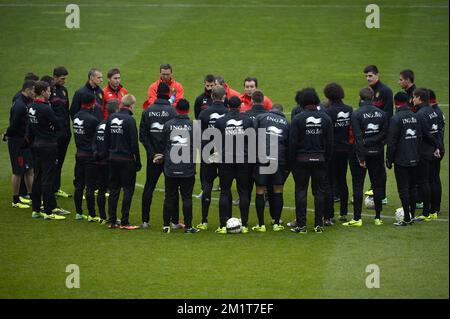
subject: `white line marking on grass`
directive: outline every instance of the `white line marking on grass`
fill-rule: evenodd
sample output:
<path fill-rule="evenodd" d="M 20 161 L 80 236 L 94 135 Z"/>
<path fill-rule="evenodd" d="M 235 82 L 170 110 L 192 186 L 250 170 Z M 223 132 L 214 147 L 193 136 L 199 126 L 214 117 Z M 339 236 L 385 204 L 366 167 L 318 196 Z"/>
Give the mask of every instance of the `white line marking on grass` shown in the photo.
<path fill-rule="evenodd" d="M 365 213 L 360 214 L 365 217 L 374 217 L 375 214 L 373 213 L 371 214 Z M 395 219 L 395 216 L 383 215 L 381 215 L 382 218 L 391 219 Z M 432 221 L 443 222 L 448 222 L 448 219 L 435 219 Z M 285 206 L 283 206 L 283 209 L 291 210 L 295 210 L 295 207 Z M 155 188 L 155 191 L 160 192 L 165 192 L 165 190 L 161 188 Z M 140 188 L 144 188 L 144 185 L 139 183 L 136 183 L 135 185 Z M 219 199 L 220 198 L 211 197 L 211 200 L 218 201 Z M 307 209 L 307 211 L 312 212 L 314 212 L 314 209 Z M 254 206 L 254 203 L 251 203 L 252 206 Z M 192 196 L 195 197 L 195 195 Z"/>
<path fill-rule="evenodd" d="M 122 3 L 118 4 L 104 3 L 100 4 L 90 3 L 88 4 L 79 4 L 80 7 L 118 8 L 126 8 L 130 7 L 147 8 L 233 8 L 289 8 L 339 8 L 365 8 L 365 5 L 335 4 L 336 5 L 330 4 L 319 5 L 313 4 L 296 4 L 292 5 L 274 4 L 206 4 L 191 4 L 187 3 L 183 4 L 182 3 L 176 4 L 139 4 L 127 3 L 129 4 Z M 0 4 L 0 7 L 65 7 L 67 4 L 43 3 L 7 3 L 3 4 Z M 437 8 L 448 8 L 447 4 L 438 5 L 418 4 L 416 5 L 406 4 L 404 5 L 381 5 L 380 8 Z"/>

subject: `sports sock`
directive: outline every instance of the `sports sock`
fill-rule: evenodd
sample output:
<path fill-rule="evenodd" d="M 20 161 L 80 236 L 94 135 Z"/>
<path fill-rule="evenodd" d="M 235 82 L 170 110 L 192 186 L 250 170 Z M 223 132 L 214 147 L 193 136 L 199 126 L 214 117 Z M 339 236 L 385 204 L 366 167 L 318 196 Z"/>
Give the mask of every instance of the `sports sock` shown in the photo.
<path fill-rule="evenodd" d="M 13 203 L 15 204 L 19 202 L 19 195 L 13 195 Z"/>
<path fill-rule="evenodd" d="M 265 203 L 264 194 L 256 194 L 255 200 L 255 204 L 257 213 L 259 227 L 260 226 L 264 225 L 264 215 Z"/>
<path fill-rule="evenodd" d="M 283 193 L 274 193 L 273 196 L 273 211 L 274 209 L 273 215 L 275 222 L 275 224 L 279 224 L 284 203 L 283 200 Z"/>

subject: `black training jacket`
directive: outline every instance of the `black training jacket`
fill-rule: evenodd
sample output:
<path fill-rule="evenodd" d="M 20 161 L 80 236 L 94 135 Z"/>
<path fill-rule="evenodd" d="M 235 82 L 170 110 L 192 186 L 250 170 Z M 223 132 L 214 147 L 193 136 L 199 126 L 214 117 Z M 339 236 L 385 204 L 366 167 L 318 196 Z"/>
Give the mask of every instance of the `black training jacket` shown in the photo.
<path fill-rule="evenodd" d="M 76 157 L 93 157 L 93 145 L 96 129 L 99 122 L 97 118 L 92 114 L 92 110 L 82 109 L 74 116 L 73 125 L 73 130 L 75 143 L 77 150 Z"/>
<path fill-rule="evenodd" d="M 373 102 L 372 104 L 385 112 L 388 120 L 388 122 L 393 115 L 393 93 L 391 89 L 380 81 L 378 81 L 375 85 L 371 87 L 375 93 Z"/>
<path fill-rule="evenodd" d="M 252 108 L 245 112 L 251 119 L 253 121 L 255 121 L 256 117 L 261 114 L 267 113 L 268 112 L 267 108 L 266 110 L 262 104 L 254 104 L 252 107 Z"/>
<path fill-rule="evenodd" d="M 108 151 L 106 147 L 105 140 L 105 135 L 106 125 L 109 118 L 108 116 L 108 119 L 106 119 L 101 122 L 97 125 L 93 141 L 92 148 L 94 154 L 94 158 L 99 162 L 105 162 L 105 160 L 107 160 Z"/>
<path fill-rule="evenodd" d="M 442 157 L 445 152 L 445 144 L 444 140 L 445 136 L 445 117 L 443 113 L 438 104 L 433 104 L 432 107 L 434 111 L 438 114 L 438 126 L 440 142 L 441 150 L 441 155 Z"/>
<path fill-rule="evenodd" d="M 150 106 L 142 112 L 139 130 L 139 138 L 146 150 L 148 159 L 151 160 L 155 154 L 163 154 L 165 147 L 165 138 L 163 130 L 165 123 L 175 117 L 176 113 L 175 109 L 167 99 L 156 99 L 153 105 Z"/>
<path fill-rule="evenodd" d="M 52 92 L 49 100 L 53 110 L 57 118 L 61 128 L 62 129 L 57 132 L 58 138 L 70 138 L 71 135 L 70 126 L 69 103 L 68 92 L 64 86 L 56 85 L 52 87 Z"/>
<path fill-rule="evenodd" d="M 431 160 L 435 159 L 433 154 L 436 148 L 443 150 L 443 145 L 440 144 L 443 139 L 440 135 L 439 124 L 439 117 L 437 113 L 430 105 L 426 104 L 416 105 L 417 112 L 416 110 L 417 115 L 422 127 L 422 131 L 423 141 L 421 149 L 421 155 L 424 159 Z"/>
<path fill-rule="evenodd" d="M 138 140 L 138 131 L 136 126 L 136 122 L 132 115 L 131 111 L 127 109 L 121 109 L 120 111 L 113 114 L 109 117 L 106 125 L 105 136 L 105 144 L 109 154 L 109 160 L 114 161 L 133 161 L 140 166 L 141 164 Z"/>
<path fill-rule="evenodd" d="M 342 103 L 333 103 L 324 110 L 329 115 L 331 119 L 333 124 L 334 136 L 334 144 L 333 148 L 334 152 L 347 152 L 351 150 L 350 139 L 351 116 L 353 112 L 353 108 L 349 106 Z"/>
<path fill-rule="evenodd" d="M 5 134 L 8 138 L 19 139 L 23 140 L 29 120 L 28 113 L 28 106 L 32 103 L 32 99 L 29 99 L 22 94 L 15 99 L 10 111 L 9 126 Z"/>
<path fill-rule="evenodd" d="M 71 106 L 69 112 L 72 119 L 73 119 L 75 114 L 81 109 L 81 97 L 86 94 L 90 94 L 94 95 L 96 100 L 96 104 L 93 111 L 94 116 L 100 121 L 104 120 L 104 116 L 102 111 L 103 93 L 102 89 L 99 86 L 93 87 L 88 82 L 75 92 L 73 97 Z"/>
<path fill-rule="evenodd" d="M 194 106 L 195 118 L 195 119 L 199 119 L 199 115 L 202 111 L 207 109 L 208 107 L 212 105 L 213 102 L 211 96 L 211 92 L 205 90 L 203 93 L 196 98 Z"/>
<path fill-rule="evenodd" d="M 330 117 L 324 112 L 317 109 L 317 106 L 306 106 L 302 112 L 295 116 L 291 124 L 289 147 L 289 159 L 290 165 L 294 168 L 296 162 L 324 162 L 330 159 L 333 149 L 333 127 Z"/>
<path fill-rule="evenodd" d="M 215 126 L 222 134 L 222 148 L 219 152 L 222 163 L 256 163 L 256 151 L 254 157 L 249 159 L 248 155 L 249 143 L 256 145 L 256 134 L 253 127 L 253 122 L 249 116 L 245 113 L 241 113 L 236 109 L 230 109 L 227 114 L 216 121 Z"/>
<path fill-rule="evenodd" d="M 269 112 L 263 113 L 257 116 L 254 123 L 255 130 L 257 134 L 257 150 L 258 162 L 268 163 L 268 159 L 278 161 L 279 165 L 286 165 L 288 160 L 289 138 L 289 133 L 290 125 L 282 112 L 276 111 L 271 111 Z M 265 155 L 263 162 L 259 157 L 259 150 L 260 146 L 259 141 L 259 133 L 263 133 L 266 141 L 265 148 Z M 277 154 L 275 154 L 276 158 L 270 158 L 270 148 L 274 146 L 270 144 L 272 135 L 276 137 L 275 142 L 277 144 L 278 150 Z M 258 129 L 264 129 L 264 133 L 261 131 Z"/>
<path fill-rule="evenodd" d="M 201 129 L 202 133 L 209 128 L 214 128 L 217 120 L 225 115 L 228 111 L 223 102 L 213 102 L 210 107 L 200 112 L 198 119 L 201 121 Z M 202 140 L 202 148 L 213 140 L 212 136 L 207 140 Z"/>
<path fill-rule="evenodd" d="M 177 114 L 174 118 L 168 121 L 164 125 L 165 148 L 164 153 L 164 172 L 167 177 L 176 177 L 185 178 L 195 175 L 195 169 L 196 165 L 194 155 L 193 130 L 193 121 L 189 118 L 187 114 Z M 175 154 L 176 154 L 180 157 L 178 158 Z"/>
<path fill-rule="evenodd" d="M 48 101 L 37 99 L 36 98 L 28 108 L 29 123 L 27 129 L 26 138 L 36 146 L 43 145 L 51 145 L 56 144 L 57 138 L 57 132 L 60 128 L 59 124 L 55 115 Z"/>
<path fill-rule="evenodd" d="M 387 136 L 388 128 L 388 119 L 385 112 L 373 105 L 371 101 L 365 101 L 360 103 L 360 107 L 352 113 L 351 122 L 353 133 L 355 140 L 356 154 L 359 160 L 365 160 L 365 157 L 383 154 Z"/>
<path fill-rule="evenodd" d="M 416 114 L 410 110 L 409 104 L 399 107 L 390 122 L 387 143 L 387 149 L 386 156 L 387 162 L 406 167 L 416 166 L 418 164 L 420 157 L 420 149 L 422 137 L 422 132 L 418 118 Z"/>

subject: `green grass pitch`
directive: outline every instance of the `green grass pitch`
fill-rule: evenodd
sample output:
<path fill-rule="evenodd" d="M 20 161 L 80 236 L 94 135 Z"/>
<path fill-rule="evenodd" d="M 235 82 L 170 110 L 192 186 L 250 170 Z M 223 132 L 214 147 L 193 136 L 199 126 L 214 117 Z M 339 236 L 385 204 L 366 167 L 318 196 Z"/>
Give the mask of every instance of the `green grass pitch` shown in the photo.
<path fill-rule="evenodd" d="M 242 91 L 242 81 L 247 76 L 256 76 L 264 93 L 275 102 L 283 104 L 289 112 L 294 104 L 295 91 L 302 87 L 313 86 L 321 93 L 325 84 L 337 80 L 346 90 L 345 103 L 356 106 L 358 89 L 366 85 L 361 69 L 368 64 L 378 64 L 382 81 L 398 92 L 398 72 L 406 67 L 415 70 L 418 85 L 435 89 L 448 119 L 448 23 L 448 1 L 376 1 L 380 7 L 381 29 L 366 29 L 366 1 L 295 0 L 229 1 L 212 2 L 204 0 L 166 1 L 77 1 L 81 9 L 80 29 L 66 29 L 65 1 L 35 1 L 0 0 L 0 47 L 1 75 L 0 98 L 0 132 L 7 128 L 12 96 L 19 90 L 25 72 L 32 71 L 40 75 L 49 74 L 57 64 L 66 66 L 70 72 L 68 86 L 70 97 L 85 81 L 88 69 L 95 66 L 106 72 L 113 67 L 121 68 L 123 85 L 139 99 L 135 117 L 140 121 L 141 107 L 149 84 L 157 78 L 160 63 L 171 63 L 174 68 L 174 77 L 184 85 L 187 98 L 192 102 L 203 89 L 203 76 L 210 73 L 223 75 L 233 88 Z M 443 199 L 440 220 L 400 229 L 393 228 L 393 212 L 400 204 L 392 171 L 388 172 L 388 205 L 384 207 L 385 225 L 377 227 L 372 224 L 372 211 L 366 211 L 363 228 L 347 229 L 339 225 L 325 230 L 323 234 L 296 235 L 288 231 L 274 233 L 219 236 L 212 231 L 218 226 L 218 201 L 213 201 L 210 212 L 210 230 L 194 235 L 174 231 L 168 236 L 161 233 L 163 192 L 155 192 L 152 208 L 151 229 L 134 231 L 108 230 L 105 226 L 75 221 L 73 212 L 63 223 L 31 219 L 31 211 L 11 208 L 10 165 L 6 143 L 0 143 L 0 275 L 0 298 L 431 298 L 449 298 L 448 155 L 442 163 Z M 142 186 L 145 182 L 145 168 L 138 175 L 131 213 L 131 223 L 140 224 Z M 72 140 L 63 170 L 63 189 L 73 193 L 74 144 Z M 286 222 L 294 218 L 293 179 L 289 177 L 285 190 L 285 207 L 282 217 Z M 376 263 L 380 269 L 380 289 L 366 289 L 366 267 Z M 66 289 L 67 264 L 79 264 L 81 288 Z M 200 222 L 201 212 L 200 200 L 194 199 L 194 224 Z M 59 199 L 59 205 L 74 212 L 73 199 Z M 250 212 L 250 226 L 257 221 L 253 205 Z M 200 193 L 198 177 L 194 193 Z M 157 186 L 163 188 L 163 178 Z"/>

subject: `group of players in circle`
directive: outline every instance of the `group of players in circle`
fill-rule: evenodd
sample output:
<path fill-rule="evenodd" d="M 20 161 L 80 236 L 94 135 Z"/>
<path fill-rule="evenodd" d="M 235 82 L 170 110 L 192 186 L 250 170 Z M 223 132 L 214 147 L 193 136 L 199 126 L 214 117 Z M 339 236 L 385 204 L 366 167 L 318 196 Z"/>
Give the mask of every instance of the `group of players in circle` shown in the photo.
<path fill-rule="evenodd" d="M 21 90 L 13 99 L 9 126 L 3 138 L 8 144 L 12 168 L 13 208 L 32 208 L 32 217 L 63 221 L 70 212 L 58 207 L 56 197 L 71 197 L 61 189 L 61 171 L 73 131 L 76 148 L 74 175 L 76 219 L 107 224 L 109 228 L 134 229 L 149 228 L 152 199 L 159 177 L 164 174 L 163 233 L 170 233 L 171 229 L 183 228 L 186 233 L 196 233 L 207 229 L 213 183 L 218 177 L 220 186 L 219 225 L 215 233 L 227 234 L 227 222 L 232 216 L 232 183 L 236 180 L 242 233 L 249 233 L 248 219 L 253 186 L 256 185 L 255 204 L 258 224 L 250 228 L 256 232 L 266 232 L 264 213 L 266 203 L 269 208 L 273 231 L 283 231 L 283 187 L 290 172 L 295 180 L 295 220 L 287 224 L 294 233 L 307 234 L 307 195 L 310 178 L 314 200 L 314 231 L 321 234 L 326 226 L 333 226 L 336 222 L 334 215 L 334 201 L 340 201 L 339 221 L 346 227 L 361 227 L 364 179 L 368 171 L 372 188 L 367 194 L 373 199 L 375 214 L 374 225 L 382 225 L 382 206 L 386 201 L 386 168 L 394 170 L 404 216 L 393 225 L 406 227 L 417 221 L 429 221 L 436 218 L 440 212 L 442 190 L 440 178 L 440 163 L 444 155 L 444 138 L 445 118 L 437 103 L 435 93 L 429 89 L 415 87 L 413 70 L 400 71 L 399 83 L 403 90 L 394 95 L 391 89 L 380 81 L 380 75 L 376 66 L 370 65 L 363 69 L 368 85 L 359 91 L 359 108 L 355 109 L 343 103 L 344 89 L 337 83 L 327 84 L 323 90 L 326 100 L 321 102 L 315 88 L 303 88 L 294 95 L 297 106 L 292 109 L 290 123 L 281 104 L 275 104 L 258 89 L 258 80 L 253 77 L 245 78 L 243 94 L 231 89 L 222 76 L 207 75 L 204 79 L 204 92 L 196 98 L 193 114 L 202 131 L 215 128 L 223 140 L 221 149 L 209 149 L 211 156 L 200 161 L 201 202 L 202 218 L 197 227 L 193 226 L 192 200 L 196 171 L 196 157 L 193 140 L 194 122 L 189 116 L 190 104 L 184 97 L 184 87 L 173 78 L 171 65 L 160 65 L 160 78 L 150 85 L 138 128 L 133 115 L 136 99 L 121 84 L 120 69 L 114 68 L 107 73 L 108 84 L 101 90 L 102 72 L 97 69 L 89 69 L 88 80 L 73 96 L 71 105 L 65 83 L 69 73 L 65 67 L 56 67 L 52 76 L 38 77 L 31 73 L 27 74 Z M 142 226 L 129 225 L 129 213 L 136 183 L 136 174 L 142 167 L 139 149 L 139 140 L 146 150 L 146 181 L 142 197 Z M 252 161 L 249 151 L 252 141 L 246 134 L 251 129 L 266 139 L 265 150 L 257 150 L 257 159 Z M 349 192 L 347 184 L 348 166 L 351 172 L 353 196 L 353 219 L 347 220 Z M 235 146 L 240 138 L 245 142 L 237 147 L 225 147 L 225 136 L 231 136 Z M 190 154 L 189 160 L 177 160 L 173 155 L 187 149 Z M 276 162 L 277 170 L 269 174 L 262 173 L 268 162 Z M 274 140 L 277 144 L 277 154 L 269 159 L 268 150 Z M 117 217 L 117 203 L 122 189 L 123 195 L 120 221 Z M 183 224 L 179 219 L 179 196 L 182 200 Z M 213 138 L 201 140 L 201 148 L 207 148 Z M 88 215 L 83 210 L 84 191 Z M 423 209 L 419 216 L 415 216 L 416 207 Z M 108 217 L 105 211 L 108 200 Z"/>

